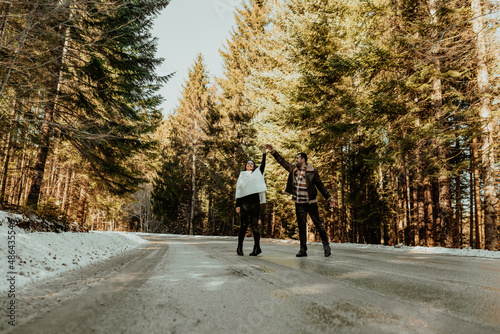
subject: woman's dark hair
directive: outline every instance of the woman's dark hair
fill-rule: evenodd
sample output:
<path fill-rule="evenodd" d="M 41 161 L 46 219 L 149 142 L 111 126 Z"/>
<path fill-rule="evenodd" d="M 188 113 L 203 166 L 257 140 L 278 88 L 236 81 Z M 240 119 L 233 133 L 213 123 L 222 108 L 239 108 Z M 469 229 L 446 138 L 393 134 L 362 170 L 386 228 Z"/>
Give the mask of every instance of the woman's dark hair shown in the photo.
<path fill-rule="evenodd" d="M 253 167 L 254 166 L 252 170 L 253 172 L 256 168 L 256 166 L 254 161 L 252 160 L 248 160 L 245 165 L 244 171 L 245 170 L 246 172 L 246 166 L 249 162 L 253 163 Z"/>

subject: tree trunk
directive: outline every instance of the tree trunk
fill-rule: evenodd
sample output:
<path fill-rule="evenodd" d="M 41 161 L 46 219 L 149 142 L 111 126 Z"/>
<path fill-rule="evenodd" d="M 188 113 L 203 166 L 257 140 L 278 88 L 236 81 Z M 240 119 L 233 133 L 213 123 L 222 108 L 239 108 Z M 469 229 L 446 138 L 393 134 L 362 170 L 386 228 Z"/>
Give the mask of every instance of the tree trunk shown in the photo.
<path fill-rule="evenodd" d="M 452 230 L 452 216 L 449 179 L 447 166 L 448 157 L 446 147 L 440 138 L 436 138 L 437 144 L 438 160 L 440 164 L 440 169 L 438 178 L 439 196 L 439 211 L 436 225 L 438 241 L 438 246 L 451 247 L 453 246 Z M 441 84 L 440 79 L 435 79 L 435 93 L 439 95 L 439 99 L 435 99 L 435 107 L 439 110 L 436 117 L 439 121 L 441 114 Z"/>
<path fill-rule="evenodd" d="M 419 210 L 418 203 L 419 205 L 418 198 L 418 189 L 417 180 L 418 176 L 417 176 L 413 178 L 412 183 L 412 231 L 413 237 L 412 241 L 414 246 L 418 246 L 420 244 L 419 225 L 419 219 L 418 214 L 419 216 L 418 208 Z"/>
<path fill-rule="evenodd" d="M 434 211 L 432 191 L 432 184 L 429 176 L 424 176 L 424 208 L 426 231 L 426 247 L 434 247 L 436 243 L 435 240 L 435 230 Z"/>
<path fill-rule="evenodd" d="M 80 191 L 78 203 L 77 218 L 78 223 L 81 225 L 85 224 L 86 218 L 85 211 L 86 213 L 87 196 L 86 189 L 88 182 L 84 181 L 81 186 Z"/>
<path fill-rule="evenodd" d="M 7 183 L 7 179 L 11 157 L 11 152 L 13 145 L 17 138 L 13 138 L 13 129 L 12 129 L 13 124 L 12 120 L 9 123 L 11 127 L 7 132 L 6 140 L 6 144 L 3 162 L 2 171 L 0 177 L 0 207 L 8 202 L 6 194 Z M 17 119 L 18 119 L 18 115 L 16 115 L 16 103 L 12 107 L 12 112 L 11 117 Z"/>
<path fill-rule="evenodd" d="M 475 218 L 474 220 L 475 212 L 475 200 L 474 186 L 473 165 L 472 163 L 470 173 L 469 171 L 470 182 L 469 186 L 470 190 L 470 203 L 469 224 L 469 246 L 474 249 L 473 239 L 474 241 L 474 228 Z"/>
<path fill-rule="evenodd" d="M 50 93 L 46 95 L 47 102 L 45 107 L 43 120 L 40 131 L 40 142 L 37 154 L 36 161 L 34 168 L 31 183 L 31 187 L 28 194 L 26 205 L 35 210 L 37 209 L 40 196 L 41 188 L 51 141 L 52 133 L 52 125 L 54 121 L 56 106 L 56 102 L 59 91 L 62 61 L 62 51 L 56 62 L 56 73 L 60 74 L 54 77 L 50 84 L 51 88 Z"/>
<path fill-rule="evenodd" d="M 461 202 L 462 198 L 462 193 L 460 176 L 458 173 L 455 177 L 455 184 L 456 182 L 455 189 L 455 216 L 453 230 L 453 247 L 458 248 L 462 245 L 462 206 Z"/>
<path fill-rule="evenodd" d="M 348 242 L 348 224 L 347 219 L 346 196 L 346 189 L 347 185 L 346 178 L 345 164 L 344 159 L 343 149 L 340 149 L 340 155 L 341 159 L 340 164 L 341 186 L 340 187 L 341 205 L 340 209 L 341 219 L 340 223 L 341 227 L 341 242 Z"/>
<path fill-rule="evenodd" d="M 67 170 L 66 180 L 64 189 L 61 207 L 62 209 L 62 213 L 67 216 L 69 211 L 69 208 L 71 200 L 70 200 L 72 192 L 73 185 L 74 173 L 73 169 L 70 167 L 68 167 Z"/>
<path fill-rule="evenodd" d="M 449 180 L 446 168 L 442 167 L 440 172 L 438 181 L 439 187 L 439 211 L 437 225 L 440 231 L 438 237 L 440 241 L 438 245 L 449 248 L 453 246 L 452 227 L 452 216 Z M 441 161 L 446 161 L 446 156 L 443 151 L 445 146 L 441 146 L 439 156 Z"/>
<path fill-rule="evenodd" d="M 2 173 L 0 177 L 0 207 L 3 207 L 5 203 L 6 205 L 5 195 L 6 187 L 10 157 L 10 153 L 12 144 L 11 139 L 11 133 L 12 132 L 8 131 L 6 141 L 6 145 L 4 159 L 2 169 Z"/>
<path fill-rule="evenodd" d="M 40 138 L 41 138 L 35 165 L 33 169 L 33 174 L 31 182 L 31 187 L 28 194 L 26 205 L 35 210 L 37 209 L 39 200 L 42 182 L 51 141 L 52 129 L 52 124 L 54 119 L 55 105 L 54 97 L 58 94 L 54 94 L 50 99 L 45 107 L 44 120 L 41 127 Z"/>
<path fill-rule="evenodd" d="M 213 223 L 213 196 L 212 192 L 209 192 L 208 197 L 208 204 L 207 223 L 207 234 L 212 235 L 214 234 Z"/>
<path fill-rule="evenodd" d="M 55 197 L 54 195 L 55 188 L 56 190 L 55 184 L 57 183 L 59 175 L 58 170 L 58 157 L 54 154 L 49 164 L 50 168 L 50 172 L 49 176 L 45 185 L 45 193 L 47 197 Z"/>
<path fill-rule="evenodd" d="M 196 195 L 197 191 L 196 186 L 196 163 L 197 145 L 196 138 L 194 138 L 192 146 L 193 146 L 192 161 L 192 192 L 191 207 L 188 225 L 188 233 L 189 235 L 193 235 L 193 225 L 195 213 L 196 199 Z M 194 128 L 195 134 L 197 131 L 197 121 L 195 121 L 194 124 Z"/>
<path fill-rule="evenodd" d="M 455 216 L 453 228 L 453 246 L 458 249 L 462 244 L 462 202 L 461 204 L 462 198 L 462 187 L 460 173 L 457 173 L 454 178 L 455 178 Z M 460 151 L 460 143 L 458 137 L 456 140 L 456 156 L 459 157 L 461 152 Z"/>
<path fill-rule="evenodd" d="M 406 225 L 407 227 L 406 192 L 406 173 L 403 171 L 402 175 L 400 174 L 397 179 L 397 183 L 398 213 L 398 223 L 396 227 L 396 240 L 397 244 L 404 244 L 405 240 L 404 239 L 405 234 L 404 233 Z"/>
<path fill-rule="evenodd" d="M 278 237 L 276 234 L 276 210 L 275 205 L 276 204 L 272 203 L 272 206 L 271 213 L 272 211 L 271 218 L 272 231 L 271 236 L 273 238 L 277 238 L 275 237 L 281 238 L 281 229 L 280 229 Z"/>
<path fill-rule="evenodd" d="M 448 155 L 446 150 L 446 146 L 442 139 L 437 134 L 435 141 L 438 159 L 440 166 L 438 178 L 439 210 L 436 223 L 437 241 L 437 246 L 452 247 L 453 243 L 452 232 L 451 226 L 452 222 L 450 191 L 448 172 Z M 443 120 L 442 89 L 442 83 L 439 75 L 441 72 L 441 65 L 438 58 L 439 52 L 437 48 L 431 52 L 435 58 L 433 61 L 435 70 L 437 74 L 433 79 L 433 83 L 431 99 L 435 120 L 438 124 L 438 130 L 445 126 L 440 124 L 446 122 Z M 439 0 L 429 0 L 429 8 L 431 16 L 431 23 L 438 29 L 439 20 L 438 16 L 439 8 Z"/>
<path fill-rule="evenodd" d="M 397 244 L 397 226 L 398 214 L 397 205 L 398 201 L 397 200 L 398 196 L 397 195 L 397 191 L 393 191 L 391 195 L 391 204 L 394 209 L 396 209 L 390 220 L 389 232 L 388 245 L 393 246 Z M 390 179 L 389 183 L 390 185 L 390 189 L 397 189 L 397 185 L 395 173 L 394 168 L 390 168 Z"/>
<path fill-rule="evenodd" d="M 5 3 L 7 2 L 3 2 L 0 6 L 1 10 L 0 11 L 0 15 L 2 15 L 0 22 L 0 49 L 2 49 L 4 42 L 5 32 L 9 16 L 9 13 L 12 5 L 11 2 Z"/>
<path fill-rule="evenodd" d="M 382 167 L 383 166 L 379 165 L 378 172 L 379 183 L 378 187 L 379 199 L 382 203 L 383 200 L 384 186 L 384 178 L 383 174 Z M 384 222 L 380 222 L 380 244 L 383 245 L 385 244 L 385 229 Z"/>
<path fill-rule="evenodd" d="M 334 205 L 331 211 L 331 226 L 333 229 L 333 243 L 337 243 L 341 242 L 340 232 L 339 215 L 338 191 L 338 178 L 337 165 L 336 160 L 337 162 L 337 157 L 336 152 L 332 160 L 331 171 L 332 169 L 331 178 L 331 182 L 332 194 Z"/>
<path fill-rule="evenodd" d="M 53 53 L 54 57 L 54 62 L 51 68 L 52 77 L 48 85 L 48 92 L 45 97 L 46 101 L 44 112 L 44 116 L 40 132 L 40 142 L 31 182 L 31 187 L 28 194 L 26 205 L 36 210 L 37 209 L 40 196 L 41 187 L 50 146 L 52 134 L 52 125 L 55 119 L 56 108 L 62 80 L 62 67 L 69 40 L 69 28 L 62 24 L 58 28 L 62 36 L 61 43 L 55 46 Z M 72 15 L 71 10 L 71 0 L 59 3 L 59 6 L 63 6 L 68 10 L 66 19 L 71 19 Z"/>
<path fill-rule="evenodd" d="M 26 191 L 25 187 L 29 185 L 27 178 L 29 175 L 29 164 L 26 150 L 23 150 L 21 156 L 17 158 L 16 166 L 16 170 L 19 171 L 19 175 L 16 181 L 14 175 L 11 179 L 10 194 L 10 202 L 14 205 L 21 206 L 23 199 L 23 194 L 25 197 Z"/>
<path fill-rule="evenodd" d="M 477 62 L 477 78 L 478 90 L 480 101 L 480 116 L 483 122 L 482 129 L 483 144 L 482 149 L 483 178 L 484 184 L 484 224 L 485 248 L 488 250 L 498 250 L 496 207 L 498 203 L 495 188 L 496 173 L 495 172 L 495 158 L 493 144 L 494 125 L 495 123 L 492 116 L 489 93 L 489 75 L 486 62 L 487 58 L 485 26 L 484 21 L 482 0 L 472 0 L 471 4 L 473 16 L 473 28 L 476 38 Z"/>
<path fill-rule="evenodd" d="M 479 180 L 480 178 L 479 165 L 478 142 L 475 136 L 472 143 L 472 158 L 473 166 L 474 182 L 473 186 L 474 192 L 474 209 L 475 215 L 474 219 L 475 223 L 475 249 L 482 249 L 481 240 L 481 230 L 480 226 L 482 225 L 482 213 L 480 191 L 480 184 Z"/>
<path fill-rule="evenodd" d="M 412 207 L 412 196 L 410 182 L 410 173 L 405 166 L 405 178 L 404 182 L 405 192 L 405 203 L 406 221 L 407 223 L 405 227 L 406 234 L 405 239 L 405 245 L 414 245 L 414 237 L 413 233 L 414 227 L 414 219 Z"/>
<path fill-rule="evenodd" d="M 416 181 L 416 209 L 416 217 L 417 232 L 416 245 L 422 246 L 426 246 L 426 235 L 425 212 L 425 208 L 424 185 L 424 179 L 422 165 L 419 158 L 417 158 L 418 163 Z"/>

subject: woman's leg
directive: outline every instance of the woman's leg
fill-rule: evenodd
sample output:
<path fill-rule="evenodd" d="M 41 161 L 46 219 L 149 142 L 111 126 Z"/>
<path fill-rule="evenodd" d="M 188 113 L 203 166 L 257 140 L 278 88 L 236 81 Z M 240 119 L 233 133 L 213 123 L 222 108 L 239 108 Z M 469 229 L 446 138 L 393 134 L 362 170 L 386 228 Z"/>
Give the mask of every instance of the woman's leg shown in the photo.
<path fill-rule="evenodd" d="M 238 244 L 237 251 L 238 255 L 243 255 L 243 251 L 242 250 L 244 238 L 250 222 L 250 212 L 247 204 L 242 204 L 240 208 L 240 228 L 238 236 Z"/>
<path fill-rule="evenodd" d="M 253 252 L 249 255 L 254 256 L 255 256 L 261 253 L 262 252 L 260 248 L 260 234 L 259 227 L 258 222 L 259 224 L 260 210 L 260 203 L 253 203 L 252 207 L 250 211 L 250 222 L 253 236 L 254 240 L 254 247 Z"/>

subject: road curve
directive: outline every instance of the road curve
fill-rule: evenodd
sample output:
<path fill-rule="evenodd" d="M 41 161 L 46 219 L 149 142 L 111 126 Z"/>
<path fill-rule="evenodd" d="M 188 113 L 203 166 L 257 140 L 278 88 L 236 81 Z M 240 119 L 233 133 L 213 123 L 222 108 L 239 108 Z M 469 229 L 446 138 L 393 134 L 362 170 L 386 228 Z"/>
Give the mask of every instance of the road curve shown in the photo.
<path fill-rule="evenodd" d="M 19 333 L 318 333 L 500 333 L 500 261 L 465 257 L 413 254 L 381 250 L 351 249 L 333 247 L 332 257 L 324 258 L 321 246 L 311 245 L 306 258 L 295 258 L 298 245 L 269 242 L 262 243 L 263 253 L 256 257 L 246 256 L 251 250 L 251 238 L 246 241 L 243 258 L 235 254 L 236 240 L 232 238 L 202 238 L 166 235 L 141 235 L 150 242 L 137 249 L 97 265 L 27 289 L 19 299 L 18 325 L 14 328 L 0 327 L 0 331 Z"/>

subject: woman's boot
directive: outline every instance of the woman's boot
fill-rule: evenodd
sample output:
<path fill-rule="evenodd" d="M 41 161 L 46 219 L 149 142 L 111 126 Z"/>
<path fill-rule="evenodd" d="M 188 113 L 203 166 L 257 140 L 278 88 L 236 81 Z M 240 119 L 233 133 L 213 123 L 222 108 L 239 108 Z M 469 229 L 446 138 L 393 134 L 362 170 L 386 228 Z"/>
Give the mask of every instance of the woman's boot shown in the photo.
<path fill-rule="evenodd" d="M 242 244 L 238 244 L 238 246 L 236 252 L 239 256 L 243 256 L 244 254 L 242 248 Z"/>
<path fill-rule="evenodd" d="M 252 253 L 248 254 L 251 256 L 256 256 L 261 253 L 262 253 L 262 251 L 260 247 L 260 234 L 258 230 L 254 230 L 253 232 L 254 242 L 254 247 Z"/>
<path fill-rule="evenodd" d="M 261 253 L 262 253 L 262 251 L 259 245 L 254 245 L 254 247 L 252 253 L 248 254 L 251 256 L 256 256 Z"/>

